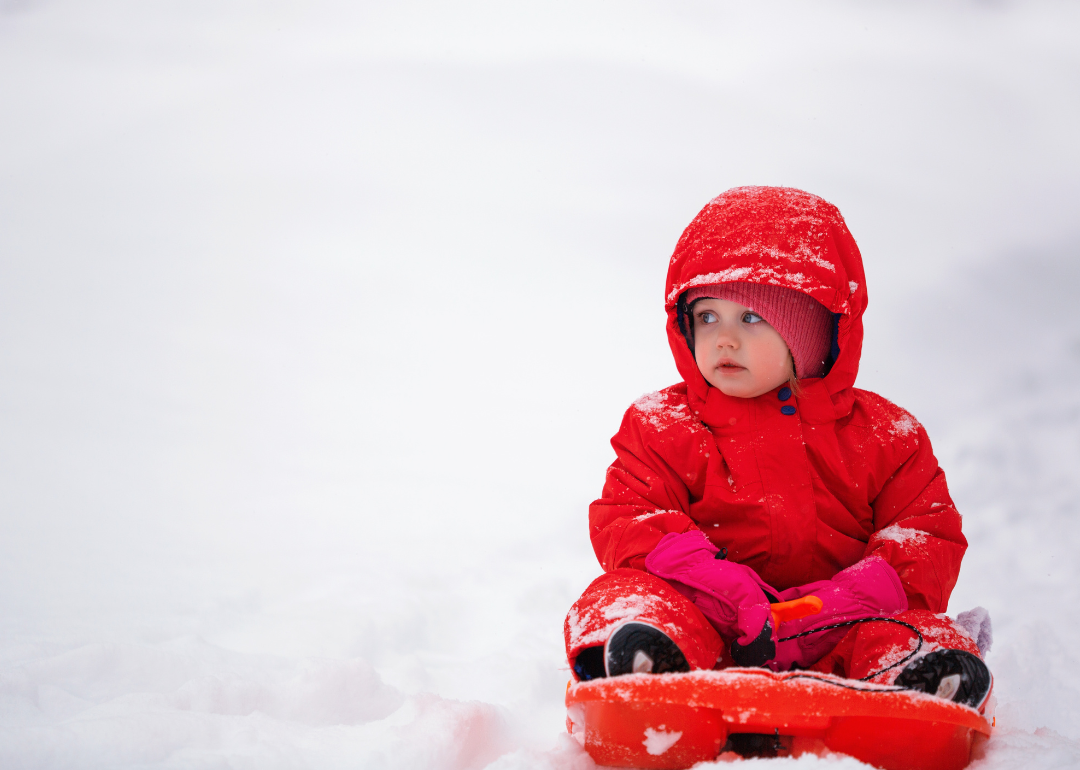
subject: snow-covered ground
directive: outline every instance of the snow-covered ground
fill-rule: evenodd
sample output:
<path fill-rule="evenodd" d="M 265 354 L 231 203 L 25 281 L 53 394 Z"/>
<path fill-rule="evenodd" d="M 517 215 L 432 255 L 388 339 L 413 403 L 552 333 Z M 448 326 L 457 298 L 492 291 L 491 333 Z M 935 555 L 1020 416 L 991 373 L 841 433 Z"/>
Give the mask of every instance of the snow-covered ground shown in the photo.
<path fill-rule="evenodd" d="M 662 331 L 665 263 L 681 230 L 712 195 L 737 184 L 786 184 L 816 192 L 840 206 L 864 252 L 871 298 L 861 384 L 911 409 L 929 429 L 972 541 L 950 612 L 985 605 L 994 618 L 999 731 L 983 748 L 978 769 L 1080 767 L 1080 305 L 1080 45 L 1080 6 L 1056 2 L 671 2 L 425 3 L 0 0 L 0 768 L 390 768 L 396 770 L 587 770 L 593 764 L 563 732 L 561 618 L 598 569 L 586 535 L 586 506 L 599 490 L 620 414 L 634 398 L 677 380 Z M 856 767 L 852 759 L 806 757 L 769 766 Z"/>

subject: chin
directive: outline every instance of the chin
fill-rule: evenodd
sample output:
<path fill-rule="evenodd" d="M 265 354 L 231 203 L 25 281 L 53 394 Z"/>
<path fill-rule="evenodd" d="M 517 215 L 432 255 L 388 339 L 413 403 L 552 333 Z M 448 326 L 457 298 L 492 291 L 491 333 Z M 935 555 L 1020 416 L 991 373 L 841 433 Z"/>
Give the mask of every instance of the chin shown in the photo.
<path fill-rule="evenodd" d="M 753 396 L 753 390 L 743 387 L 734 387 L 726 386 L 722 387 L 718 385 L 714 386 L 723 393 L 728 396 L 742 398 L 747 398 Z"/>

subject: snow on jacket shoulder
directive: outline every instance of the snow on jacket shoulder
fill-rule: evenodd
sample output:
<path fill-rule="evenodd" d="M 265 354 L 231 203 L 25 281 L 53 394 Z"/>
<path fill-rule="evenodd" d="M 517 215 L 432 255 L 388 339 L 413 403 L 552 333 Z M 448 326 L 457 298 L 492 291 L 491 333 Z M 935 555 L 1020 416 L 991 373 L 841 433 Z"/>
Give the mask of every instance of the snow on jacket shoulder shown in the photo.
<path fill-rule="evenodd" d="M 664 534 L 698 527 L 734 559 L 751 567 L 778 590 L 829 577 L 871 553 L 881 555 L 898 571 L 912 607 L 944 612 L 966 547 L 959 520 L 925 431 L 910 414 L 876 394 L 854 388 L 862 344 L 862 317 L 867 298 L 860 254 L 837 209 L 819 198 L 786 188 L 737 188 L 712 200 L 684 232 L 670 263 L 666 292 L 669 344 L 684 382 L 640 399 L 628 410 L 612 443 L 618 458 L 609 468 L 602 497 L 589 508 L 592 542 L 603 568 L 643 567 L 644 559 Z M 833 311 L 836 325 L 832 365 L 824 379 L 802 380 L 802 395 L 781 399 L 780 389 L 751 399 L 732 398 L 709 386 L 699 372 L 680 325 L 679 299 L 689 287 L 727 281 L 772 283 L 805 292 Z M 782 412 L 779 407 L 796 405 L 795 415 Z"/>

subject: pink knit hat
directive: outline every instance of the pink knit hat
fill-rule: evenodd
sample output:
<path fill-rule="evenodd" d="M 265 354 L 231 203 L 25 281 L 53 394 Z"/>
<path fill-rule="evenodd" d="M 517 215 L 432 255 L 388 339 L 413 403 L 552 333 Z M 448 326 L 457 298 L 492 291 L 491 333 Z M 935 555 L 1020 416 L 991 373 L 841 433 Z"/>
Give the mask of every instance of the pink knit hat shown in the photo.
<path fill-rule="evenodd" d="M 688 305 L 701 298 L 713 298 L 735 302 L 757 313 L 777 330 L 793 355 L 796 375 L 799 379 L 823 377 L 825 372 L 825 363 L 830 353 L 832 330 L 832 315 L 828 309 L 808 295 L 796 290 L 769 284 L 733 282 L 695 287 L 687 292 L 686 301 Z"/>

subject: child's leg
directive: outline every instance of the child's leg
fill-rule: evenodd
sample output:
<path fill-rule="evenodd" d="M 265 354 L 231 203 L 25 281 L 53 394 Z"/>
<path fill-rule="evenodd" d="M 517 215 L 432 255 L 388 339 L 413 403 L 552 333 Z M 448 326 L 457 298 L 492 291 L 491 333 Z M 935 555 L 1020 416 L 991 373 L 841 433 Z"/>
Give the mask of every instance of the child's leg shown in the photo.
<path fill-rule="evenodd" d="M 632 569 L 620 569 L 602 575 L 591 584 L 570 610 L 563 626 L 567 655 L 572 671 L 578 655 L 584 650 L 603 646 L 614 631 L 627 622 L 645 623 L 662 631 L 679 647 L 691 669 L 713 669 L 725 648 L 722 640 L 703 614 L 688 600 L 663 580 L 643 571 Z"/>
<path fill-rule="evenodd" d="M 837 645 L 834 649 L 810 669 L 856 679 L 860 679 L 899 661 L 916 648 L 918 638 L 911 630 L 893 623 L 881 622 L 869 622 L 856 625 Z M 946 616 L 935 614 L 925 610 L 909 610 L 894 617 L 918 628 L 925 639 L 919 656 L 940 649 L 952 649 L 965 651 L 981 658 L 977 645 L 959 626 Z M 868 680 L 881 684 L 891 684 L 903 669 L 913 661 L 909 661 Z"/>

